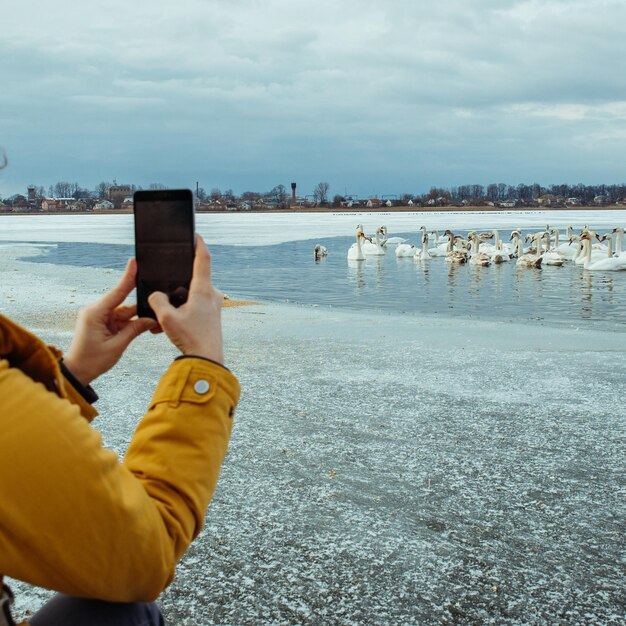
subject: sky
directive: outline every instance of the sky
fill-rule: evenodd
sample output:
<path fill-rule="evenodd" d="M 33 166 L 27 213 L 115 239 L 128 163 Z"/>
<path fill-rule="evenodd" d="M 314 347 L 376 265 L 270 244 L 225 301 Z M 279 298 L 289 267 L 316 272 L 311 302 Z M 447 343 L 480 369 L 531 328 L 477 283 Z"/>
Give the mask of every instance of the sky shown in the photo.
<path fill-rule="evenodd" d="M 318 181 L 329 182 L 331 194 L 352 194 L 360 197 L 426 192 L 430 187 L 477 183 L 620 183 L 626 181 L 626 37 L 626 0 L 440 0 L 426 3 L 415 0 L 132 0 L 23 0 L 3 7 L 0 40 L 0 144 L 10 163 L 0 174 L 0 197 L 24 191 L 28 184 L 48 186 L 62 179 L 93 189 L 101 180 L 140 185 L 159 183 L 172 187 L 195 187 L 263 191 L 297 181 L 299 195 L 311 194 Z"/>

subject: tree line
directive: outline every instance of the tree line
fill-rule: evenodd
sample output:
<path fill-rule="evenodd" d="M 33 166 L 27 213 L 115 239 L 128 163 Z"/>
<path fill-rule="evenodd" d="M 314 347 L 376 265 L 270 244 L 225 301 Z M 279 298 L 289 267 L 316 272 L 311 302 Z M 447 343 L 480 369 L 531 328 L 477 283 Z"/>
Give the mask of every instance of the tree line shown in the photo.
<path fill-rule="evenodd" d="M 538 183 L 513 185 L 502 183 L 492 183 L 487 185 L 472 184 L 447 187 L 432 187 L 426 194 L 390 194 L 382 196 L 383 201 L 393 205 L 405 205 L 410 204 L 423 205 L 436 203 L 440 205 L 461 203 L 475 205 L 491 202 L 517 201 L 523 203 L 531 203 L 548 194 L 565 199 L 574 198 L 581 204 L 592 204 L 599 195 L 610 201 L 626 200 L 626 184 L 553 184 L 545 187 Z M 222 190 L 216 187 L 207 191 L 201 186 L 195 190 L 199 202 L 229 206 L 243 203 L 254 204 L 269 204 L 280 207 L 286 207 L 292 204 L 291 193 L 282 183 L 265 192 L 247 191 L 237 194 L 231 189 Z M 102 181 L 92 189 L 85 188 L 77 182 L 60 181 L 46 188 L 42 186 L 34 186 L 35 199 L 40 201 L 45 198 L 71 198 L 92 204 L 110 197 L 110 188 L 116 186 L 115 182 Z M 369 198 L 352 195 L 335 195 L 331 200 L 329 195 L 330 185 L 326 182 L 320 182 L 313 188 L 312 193 L 297 199 L 297 204 L 339 206 L 351 203 L 364 203 Z M 2 200 L 5 205 L 22 206 L 28 199 L 21 193 Z M 152 183 L 145 188 L 150 190 L 167 189 L 166 184 Z M 127 185 L 131 193 L 143 187 L 135 185 Z"/>

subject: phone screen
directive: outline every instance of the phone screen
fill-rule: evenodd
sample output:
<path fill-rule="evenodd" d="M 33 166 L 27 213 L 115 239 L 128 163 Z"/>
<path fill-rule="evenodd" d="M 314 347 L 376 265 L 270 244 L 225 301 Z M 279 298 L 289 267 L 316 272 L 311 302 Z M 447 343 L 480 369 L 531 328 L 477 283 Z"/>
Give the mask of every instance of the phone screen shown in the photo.
<path fill-rule="evenodd" d="M 186 302 L 193 270 L 194 250 L 194 218 L 193 197 L 190 190 L 138 191 L 134 196 L 135 236 L 135 249 L 137 264 L 137 288 L 138 316 L 156 318 L 154 313 L 148 304 L 147 298 L 154 291 L 161 291 L 167 294 L 172 305 L 177 307 Z"/>

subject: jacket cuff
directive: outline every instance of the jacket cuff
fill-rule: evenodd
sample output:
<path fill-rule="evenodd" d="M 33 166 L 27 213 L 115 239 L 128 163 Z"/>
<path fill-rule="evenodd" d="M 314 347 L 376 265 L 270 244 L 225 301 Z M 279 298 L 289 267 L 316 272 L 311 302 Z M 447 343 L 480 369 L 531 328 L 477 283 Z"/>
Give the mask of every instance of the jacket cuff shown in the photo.
<path fill-rule="evenodd" d="M 63 358 L 58 362 L 63 375 L 74 388 L 83 398 L 87 403 L 92 404 L 96 402 L 99 398 L 97 394 L 90 385 L 85 386 L 79 381 L 78 381 L 64 363 Z"/>
<path fill-rule="evenodd" d="M 203 358 L 187 356 L 183 359 L 176 359 L 162 377 L 153 396 L 150 406 L 153 407 L 158 404 L 166 402 L 173 407 L 178 407 L 182 401 L 200 405 L 205 404 L 217 396 L 226 397 L 229 405 L 229 413 L 231 417 L 239 400 L 240 392 L 240 386 L 236 377 L 224 366 Z"/>

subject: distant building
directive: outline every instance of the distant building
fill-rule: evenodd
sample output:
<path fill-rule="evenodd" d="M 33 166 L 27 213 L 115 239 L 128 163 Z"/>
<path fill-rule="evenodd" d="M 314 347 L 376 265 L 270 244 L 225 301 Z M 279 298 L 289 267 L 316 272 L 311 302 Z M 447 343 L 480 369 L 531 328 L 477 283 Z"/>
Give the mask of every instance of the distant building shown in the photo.
<path fill-rule="evenodd" d="M 118 208 L 121 207 L 125 199 L 133 194 L 133 188 L 129 185 L 114 185 L 109 188 L 108 193 L 108 200 L 114 204 L 114 206 Z"/>
<path fill-rule="evenodd" d="M 30 208 L 35 209 L 37 208 L 37 199 L 36 188 L 33 184 L 27 187 L 27 197 L 28 203 Z"/>
<path fill-rule="evenodd" d="M 556 196 L 552 194 L 544 194 L 537 199 L 538 204 L 544 206 L 550 206 L 556 204 L 558 200 L 557 196 Z"/>
<path fill-rule="evenodd" d="M 102 200 L 100 201 L 93 206 L 94 210 L 109 210 L 114 209 L 114 204 L 108 200 Z"/>
<path fill-rule="evenodd" d="M 130 196 L 125 198 L 124 199 L 121 205 L 121 208 L 125 210 L 133 210 L 134 204 L 133 198 L 134 197 Z"/>
<path fill-rule="evenodd" d="M 46 212 L 63 211 L 72 210 L 70 207 L 78 201 L 72 197 L 65 197 L 63 198 L 44 198 L 41 202 L 41 209 Z"/>
<path fill-rule="evenodd" d="M 378 208 L 381 206 L 382 202 L 380 199 L 376 198 L 371 198 L 367 200 L 366 205 L 367 208 Z"/>
<path fill-rule="evenodd" d="M 594 197 L 594 204 L 601 205 L 602 205 L 610 203 L 610 199 L 608 196 L 604 195 L 598 195 Z"/>

